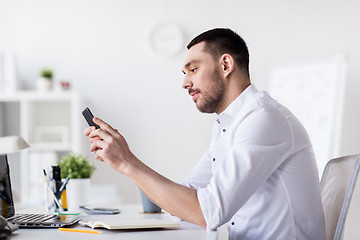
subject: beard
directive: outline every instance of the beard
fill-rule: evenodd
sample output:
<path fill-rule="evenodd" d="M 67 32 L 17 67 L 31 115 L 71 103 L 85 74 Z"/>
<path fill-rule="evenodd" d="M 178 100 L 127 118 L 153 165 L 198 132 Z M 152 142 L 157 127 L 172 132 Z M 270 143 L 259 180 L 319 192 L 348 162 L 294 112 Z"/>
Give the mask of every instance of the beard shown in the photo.
<path fill-rule="evenodd" d="M 222 102 L 224 96 L 225 90 L 224 82 L 222 80 L 222 76 L 217 68 L 215 68 L 212 75 L 209 86 L 207 90 L 199 91 L 202 96 L 202 97 L 198 102 L 196 105 L 199 111 L 203 113 L 213 113 L 217 111 Z"/>

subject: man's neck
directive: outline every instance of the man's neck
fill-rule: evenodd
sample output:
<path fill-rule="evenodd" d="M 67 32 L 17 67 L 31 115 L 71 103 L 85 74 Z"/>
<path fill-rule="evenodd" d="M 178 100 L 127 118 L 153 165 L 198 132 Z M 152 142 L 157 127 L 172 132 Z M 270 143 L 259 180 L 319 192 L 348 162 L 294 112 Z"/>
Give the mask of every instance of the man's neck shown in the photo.
<path fill-rule="evenodd" d="M 217 111 L 215 112 L 219 115 L 222 112 L 239 96 L 247 87 L 251 85 L 250 79 L 248 77 L 240 76 L 236 77 L 238 78 L 229 79 L 226 85 L 226 91 L 221 105 Z"/>

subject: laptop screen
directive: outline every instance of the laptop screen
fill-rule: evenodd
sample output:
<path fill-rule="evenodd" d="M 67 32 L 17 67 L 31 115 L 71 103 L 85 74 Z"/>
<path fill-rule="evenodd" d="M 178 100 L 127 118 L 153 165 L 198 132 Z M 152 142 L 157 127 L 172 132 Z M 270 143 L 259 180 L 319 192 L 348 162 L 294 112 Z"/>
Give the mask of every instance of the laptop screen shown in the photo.
<path fill-rule="evenodd" d="M 10 174 L 9 167 L 7 159 L 7 155 L 6 154 L 4 155 L 0 155 L 0 211 L 2 216 L 6 218 L 11 216 L 14 215 L 15 211 L 13 201 L 12 191 L 11 189 Z"/>

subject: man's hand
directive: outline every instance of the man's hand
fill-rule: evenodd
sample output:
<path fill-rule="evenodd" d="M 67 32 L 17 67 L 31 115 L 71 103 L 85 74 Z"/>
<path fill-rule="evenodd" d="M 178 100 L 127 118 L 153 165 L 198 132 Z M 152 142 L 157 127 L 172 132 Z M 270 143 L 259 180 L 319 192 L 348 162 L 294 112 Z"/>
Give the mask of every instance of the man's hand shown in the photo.
<path fill-rule="evenodd" d="M 95 129 L 95 127 L 89 127 L 84 130 L 84 134 L 89 137 L 91 145 L 90 150 L 92 153 L 93 151 L 97 160 L 103 161 L 116 170 L 125 175 L 125 169 L 132 163 L 130 162 L 136 159 L 136 158 L 130 150 L 128 145 L 126 141 L 122 135 L 118 131 L 102 120 L 96 117 L 92 120 L 101 127 L 99 129 Z"/>

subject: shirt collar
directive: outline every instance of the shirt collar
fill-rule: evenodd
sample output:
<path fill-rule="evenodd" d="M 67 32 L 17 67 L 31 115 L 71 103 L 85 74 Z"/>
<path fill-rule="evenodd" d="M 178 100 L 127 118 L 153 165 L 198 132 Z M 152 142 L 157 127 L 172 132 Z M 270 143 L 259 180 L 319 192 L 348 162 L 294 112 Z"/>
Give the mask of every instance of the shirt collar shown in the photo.
<path fill-rule="evenodd" d="M 236 116 L 243 107 L 243 106 L 247 101 L 247 99 L 252 98 L 252 96 L 258 92 L 257 88 L 252 84 L 251 84 L 221 113 L 218 116 L 216 120 L 219 124 L 227 126 L 232 123 Z"/>

